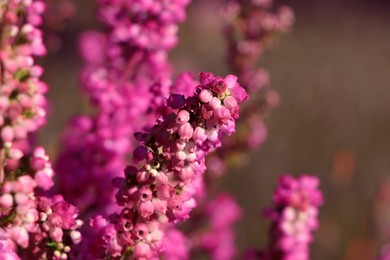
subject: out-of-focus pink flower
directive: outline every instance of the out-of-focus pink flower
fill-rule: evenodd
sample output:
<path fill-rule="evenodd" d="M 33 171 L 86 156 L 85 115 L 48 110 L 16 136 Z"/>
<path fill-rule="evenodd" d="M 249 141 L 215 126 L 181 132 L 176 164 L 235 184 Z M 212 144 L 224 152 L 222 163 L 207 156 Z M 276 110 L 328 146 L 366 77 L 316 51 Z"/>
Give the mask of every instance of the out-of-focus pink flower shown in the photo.
<path fill-rule="evenodd" d="M 280 175 L 278 186 L 275 191 L 273 199 L 274 205 L 265 211 L 265 215 L 272 221 L 271 228 L 269 246 L 260 255 L 260 259 L 268 260 L 269 259 L 279 259 L 283 260 L 296 259 L 309 259 L 309 246 L 312 241 L 312 232 L 316 230 L 319 226 L 318 217 L 318 208 L 322 205 L 323 201 L 322 192 L 318 189 L 319 183 L 319 179 L 313 176 L 305 175 L 295 178 L 289 175 Z"/>

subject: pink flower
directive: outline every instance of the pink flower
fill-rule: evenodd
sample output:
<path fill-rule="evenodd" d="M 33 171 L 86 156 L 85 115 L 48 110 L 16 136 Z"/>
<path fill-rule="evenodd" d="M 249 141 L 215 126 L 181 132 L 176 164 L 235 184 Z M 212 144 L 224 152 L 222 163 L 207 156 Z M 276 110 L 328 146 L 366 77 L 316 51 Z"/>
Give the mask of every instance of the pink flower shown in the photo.
<path fill-rule="evenodd" d="M 19 256 L 17 255 L 12 246 L 12 242 L 11 244 L 10 241 L 5 239 L 0 239 L 0 259 L 7 260 L 20 260 Z"/>
<path fill-rule="evenodd" d="M 151 250 L 149 245 L 143 242 L 140 242 L 136 244 L 134 248 L 134 257 L 140 259 L 145 259 L 149 257 L 151 253 Z"/>
<path fill-rule="evenodd" d="M 192 137 L 194 131 L 190 123 L 186 123 L 182 125 L 178 128 L 178 133 L 181 139 L 188 140 Z"/>
<path fill-rule="evenodd" d="M 164 242 L 165 252 L 164 250 L 163 255 L 165 259 L 178 260 L 185 260 L 190 258 L 189 253 L 189 245 L 190 241 L 185 237 L 183 233 L 173 227 L 172 227 L 170 228 L 169 228 L 165 235 Z"/>
<path fill-rule="evenodd" d="M 147 218 L 152 215 L 154 211 L 154 207 L 152 202 L 151 201 L 147 201 L 145 202 L 141 202 L 138 207 L 138 212 L 143 218 Z"/>
<path fill-rule="evenodd" d="M 10 239 L 14 241 L 20 246 L 25 249 L 26 248 L 28 247 L 29 239 L 28 233 L 26 229 L 24 227 L 18 226 L 14 226 L 10 228 L 9 233 Z"/>

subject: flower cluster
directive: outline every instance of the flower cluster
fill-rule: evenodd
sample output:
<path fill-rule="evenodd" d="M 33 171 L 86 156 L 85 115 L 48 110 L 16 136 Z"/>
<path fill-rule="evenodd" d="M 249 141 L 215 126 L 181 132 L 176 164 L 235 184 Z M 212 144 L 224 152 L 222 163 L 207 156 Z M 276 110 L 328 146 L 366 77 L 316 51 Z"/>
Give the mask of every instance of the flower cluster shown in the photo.
<path fill-rule="evenodd" d="M 9 160 L 5 169 L 4 168 L 6 179 L 1 188 L 0 193 L 0 235 L 14 251 L 17 245 L 24 250 L 20 252 L 25 258 L 35 258 L 46 257 L 56 259 L 66 259 L 67 255 L 70 251 L 70 245 L 81 242 L 81 235 L 77 230 L 82 224 L 81 220 L 77 220 L 78 210 L 73 206 L 64 201 L 62 196 L 59 195 L 51 197 L 36 195 L 50 189 L 53 184 L 52 178 L 54 174 L 48 157 L 42 147 L 39 147 L 34 150 L 33 154 L 25 156 L 18 160 Z"/>
<path fill-rule="evenodd" d="M 46 84 L 39 79 L 44 70 L 39 66 L 35 64 L 34 56 L 41 56 L 45 54 L 46 50 L 42 40 L 42 33 L 38 27 L 42 22 L 41 15 L 46 6 L 40 1 L 28 1 L 10 0 L 0 2 L 0 17 L 1 21 L 0 40 L 0 167 L 4 165 L 6 158 L 13 159 L 19 159 L 28 149 L 27 134 L 35 131 L 45 123 L 46 107 L 46 100 L 43 95 L 47 90 Z M 0 174 L 0 184 L 4 176 Z"/>
<path fill-rule="evenodd" d="M 177 260 L 186 260 L 191 259 L 190 255 L 191 245 L 191 241 L 183 232 L 178 229 L 174 225 L 166 227 L 163 243 L 164 243 L 164 250 L 162 254 L 162 259 Z"/>
<path fill-rule="evenodd" d="M 38 218 L 38 213 L 35 202 L 34 189 L 36 185 L 34 179 L 27 175 L 19 177 L 16 181 L 6 181 L 3 186 L 1 192 L 1 204 L 2 212 L 1 216 L 3 229 L 0 231 L 3 233 L 3 237 L 10 239 L 23 248 L 27 248 L 29 244 L 29 237 L 28 233 L 32 232 L 36 229 L 35 225 Z M 17 205 L 15 208 L 13 204 Z"/>
<path fill-rule="evenodd" d="M 172 93 L 167 102 L 169 108 L 165 115 L 147 133 L 136 133 L 135 137 L 144 144 L 134 150 L 133 157 L 134 165 L 128 166 L 125 172 L 125 178 L 117 178 L 112 181 L 119 189 L 116 195 L 117 202 L 123 209 L 121 213 L 112 215 L 109 222 L 104 225 L 97 225 L 94 221 L 93 226 L 103 226 L 100 236 L 98 247 L 105 250 L 94 250 L 95 257 L 127 255 L 133 254 L 135 258 L 144 259 L 157 255 L 162 248 L 164 223 L 174 223 L 185 220 L 189 217 L 189 212 L 197 205 L 194 196 L 198 190 L 196 176 L 202 175 L 205 170 L 205 155 L 221 145 L 221 138 L 223 134 L 231 135 L 235 130 L 235 121 L 238 117 L 239 104 L 248 98 L 246 92 L 237 82 L 237 77 L 230 75 L 224 78 L 214 76 L 210 73 L 200 73 L 200 84 L 195 88 L 194 95 L 186 98 L 182 95 Z"/>
<path fill-rule="evenodd" d="M 178 28 L 177 24 L 186 18 L 185 7 L 189 4 L 190 0 L 146 1 L 142 0 L 120 1 L 114 0 L 97 0 L 100 5 L 99 14 L 99 19 L 113 28 L 112 36 L 116 41 L 127 42 L 129 45 L 133 45 L 145 49 L 169 49 L 175 46 L 177 42 L 177 34 Z"/>
<path fill-rule="evenodd" d="M 98 18 L 106 28 L 107 33 L 89 32 L 85 33 L 81 39 L 80 44 L 81 53 L 87 64 L 83 74 L 83 84 L 94 105 L 105 111 L 117 110 L 118 106 L 134 117 L 139 114 L 150 113 L 150 104 L 153 99 L 161 99 L 169 95 L 170 75 L 170 65 L 168 61 L 167 52 L 177 44 L 178 23 L 182 22 L 186 17 L 185 9 L 191 0 L 146 1 L 140 0 L 123 1 L 105 0 L 97 0 L 98 8 Z M 161 91 L 156 91 L 150 87 L 157 82 Z M 152 124 L 157 117 L 151 117 Z"/>
<path fill-rule="evenodd" d="M 62 142 L 65 146 L 56 164 L 56 170 L 58 174 L 58 180 L 59 192 L 68 200 L 80 209 L 81 214 L 91 214 L 91 211 L 99 210 L 105 210 L 105 207 L 114 203 L 114 191 L 111 185 L 111 179 L 116 176 L 119 176 L 125 165 L 125 155 L 128 150 L 130 145 L 126 126 L 117 125 L 112 122 L 121 115 L 117 115 L 114 119 L 107 116 L 94 119 L 86 116 L 82 116 L 72 119 L 65 130 Z M 124 115 L 120 119 L 125 120 Z"/>
<path fill-rule="evenodd" d="M 39 215 L 39 228 L 34 234 L 34 241 L 29 249 L 35 257 L 43 255 L 50 259 L 50 255 L 46 252 L 48 245 L 51 250 L 50 253 L 52 253 L 54 258 L 63 259 L 67 259 L 67 255 L 72 251 L 70 245 L 74 244 L 78 245 L 81 241 L 81 233 L 76 229 L 80 228 L 83 223 L 80 219 L 77 219 L 78 211 L 76 207 L 66 202 L 61 195 L 56 195 L 51 198 L 43 197 L 38 197 L 37 203 Z M 47 245 L 44 248 L 43 245 Z"/>
<path fill-rule="evenodd" d="M 125 1 L 97 0 L 98 8 L 98 18 L 106 28 L 107 33 L 87 32 L 82 36 L 80 43 L 81 54 L 86 62 L 86 67 L 83 74 L 83 84 L 93 104 L 105 112 L 114 111 L 119 108 L 125 110 L 131 118 L 144 113 L 151 113 L 150 103 L 155 99 L 162 99 L 169 94 L 170 78 L 170 67 L 167 52 L 177 44 L 178 23 L 182 22 L 186 17 L 185 9 L 191 0 L 146 1 L 140 0 Z M 156 90 L 150 86 L 157 83 L 160 91 Z M 156 118 L 153 114 L 150 122 L 153 124 Z"/>
<path fill-rule="evenodd" d="M 82 74 L 82 85 L 91 102 L 97 109 L 97 114 L 92 117 L 84 116 L 73 119 L 64 133 L 63 140 L 64 147 L 58 161 L 57 169 L 60 180 L 60 191 L 68 199 L 79 207 L 83 213 L 89 214 L 99 208 L 100 213 L 112 211 L 111 207 L 114 202 L 115 191 L 110 184 L 111 179 L 120 175 L 126 164 L 127 155 L 132 151 L 132 134 L 143 129 L 144 127 L 153 125 L 163 109 L 171 84 L 171 67 L 168 61 L 168 51 L 176 45 L 178 24 L 185 19 L 185 9 L 190 0 L 146 1 L 137 0 L 127 1 L 98 0 L 98 18 L 105 27 L 105 32 L 88 31 L 82 35 L 79 47 L 86 64 Z"/>
<path fill-rule="evenodd" d="M 319 181 L 316 177 L 308 175 L 302 175 L 296 179 L 288 175 L 284 175 L 279 177 L 279 184 L 275 191 L 273 199 L 274 204 L 272 208 L 266 210 L 265 214 L 272 222 L 269 245 L 267 249 L 260 253 L 260 259 L 285 260 L 300 259 L 304 260 L 309 259 L 309 244 L 313 241 L 312 232 L 317 229 L 319 224 L 318 219 L 318 209 L 323 203 L 322 192 L 318 189 Z"/>
<path fill-rule="evenodd" d="M 33 149 L 28 137 L 44 124 L 46 119 L 46 101 L 44 94 L 47 90 L 47 85 L 39 79 L 44 70 L 35 64 L 34 56 L 40 56 L 47 53 L 42 41 L 42 33 L 38 27 L 42 22 L 42 14 L 46 6 L 40 0 L 32 1 L 10 0 L 0 2 L 0 16 L 1 20 L 0 35 L 0 175 L 0 235 L 1 259 L 48 259 L 67 259 L 71 244 L 80 243 L 81 235 L 77 230 L 83 223 L 77 220 L 78 210 L 63 200 L 62 196 L 49 197 L 45 195 L 53 185 L 54 172 L 45 150 L 41 147 Z"/>

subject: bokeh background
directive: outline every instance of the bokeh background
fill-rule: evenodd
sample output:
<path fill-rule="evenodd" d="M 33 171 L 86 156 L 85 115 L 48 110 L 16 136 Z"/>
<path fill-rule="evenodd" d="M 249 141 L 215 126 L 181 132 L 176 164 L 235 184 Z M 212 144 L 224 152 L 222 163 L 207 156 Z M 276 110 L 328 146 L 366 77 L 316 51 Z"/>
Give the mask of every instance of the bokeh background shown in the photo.
<path fill-rule="evenodd" d="M 270 136 L 258 152 L 248 152 L 248 160 L 239 167 L 230 170 L 221 182 L 219 188 L 234 193 L 246 213 L 237 227 L 239 248 L 254 247 L 260 248 L 265 245 L 268 223 L 261 215 L 261 209 L 269 205 L 278 175 L 282 173 L 310 173 L 319 177 L 326 202 L 320 212 L 321 227 L 316 233 L 312 251 L 312 259 L 325 260 L 334 259 L 357 260 L 375 259 L 381 248 L 390 238 L 390 60 L 390 2 L 375 0 L 304 0 L 300 1 L 276 1 L 276 5 L 286 4 L 292 7 L 296 15 L 294 30 L 289 34 L 282 36 L 277 46 L 262 59 L 259 64 L 270 71 L 272 87 L 280 93 L 281 105 L 266 119 Z M 82 31 L 100 27 L 94 18 L 94 0 L 75 1 L 77 11 L 73 17 L 65 23 L 58 34 L 60 41 L 53 40 L 55 49 L 42 63 L 46 68 L 45 80 L 50 84 L 51 114 L 47 125 L 40 135 L 41 142 L 56 156 L 59 135 L 67 120 L 73 115 L 90 111 L 86 100 L 82 97 L 78 80 L 78 74 L 82 64 L 77 55 L 77 37 Z M 188 70 L 195 71 L 212 71 L 218 74 L 226 74 L 227 68 L 223 61 L 225 48 L 220 32 L 222 20 L 218 13 L 222 1 L 194 0 L 190 7 L 188 20 L 181 26 L 179 47 L 172 52 L 171 57 L 177 72 Z"/>

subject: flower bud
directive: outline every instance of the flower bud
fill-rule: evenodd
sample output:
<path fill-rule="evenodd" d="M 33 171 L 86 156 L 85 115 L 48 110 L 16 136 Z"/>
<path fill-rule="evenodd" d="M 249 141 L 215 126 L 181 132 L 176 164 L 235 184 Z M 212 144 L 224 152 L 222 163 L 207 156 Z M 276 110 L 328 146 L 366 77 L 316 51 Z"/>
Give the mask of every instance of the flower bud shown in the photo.
<path fill-rule="evenodd" d="M 150 256 L 151 250 L 149 245 L 143 242 L 140 242 L 136 244 L 134 248 L 134 252 L 133 253 L 135 258 L 146 259 Z"/>
<path fill-rule="evenodd" d="M 194 176 L 194 172 L 191 166 L 187 166 L 183 168 L 182 169 L 179 174 L 180 178 L 185 182 L 192 180 L 193 176 Z"/>
<path fill-rule="evenodd" d="M 181 110 L 177 115 L 177 117 L 176 122 L 181 125 L 188 122 L 190 118 L 190 116 L 189 112 L 185 110 Z"/>
<path fill-rule="evenodd" d="M 136 162 L 138 162 L 142 160 L 146 159 L 146 158 L 148 154 L 148 149 L 144 146 L 139 146 L 134 150 L 133 155 L 133 160 Z"/>
<path fill-rule="evenodd" d="M 184 104 L 185 103 L 185 99 L 183 95 L 177 94 L 171 94 L 167 102 L 168 106 L 172 108 L 173 109 L 177 109 L 181 108 Z"/>
<path fill-rule="evenodd" d="M 72 240 L 73 243 L 75 244 L 79 244 L 81 242 L 82 238 L 81 233 L 78 231 L 73 230 L 73 231 L 70 232 L 70 236 Z"/>
<path fill-rule="evenodd" d="M 190 123 L 186 123 L 182 125 L 178 128 L 178 133 L 181 139 L 189 140 L 192 137 L 193 133 L 193 129 Z"/>
<path fill-rule="evenodd" d="M 199 97 L 200 101 L 204 103 L 206 103 L 210 102 L 213 97 L 212 93 L 208 90 L 206 89 L 204 89 L 200 92 Z"/>
<path fill-rule="evenodd" d="M 14 133 L 12 127 L 8 126 L 5 126 L 1 131 L 1 138 L 2 138 L 4 142 L 12 142 L 14 138 Z"/>
<path fill-rule="evenodd" d="M 193 138 L 196 144 L 202 144 L 206 139 L 207 141 L 206 129 L 202 127 L 198 127 L 200 126 L 196 127 L 193 134 Z"/>
<path fill-rule="evenodd" d="M 154 211 L 154 207 L 152 202 L 149 200 L 150 201 L 142 202 L 138 205 L 138 212 L 143 218 L 147 218 L 152 215 Z"/>
<path fill-rule="evenodd" d="M 220 94 L 224 92 L 227 88 L 227 85 L 226 85 L 224 80 L 219 80 L 213 84 L 212 89 L 215 93 Z"/>

